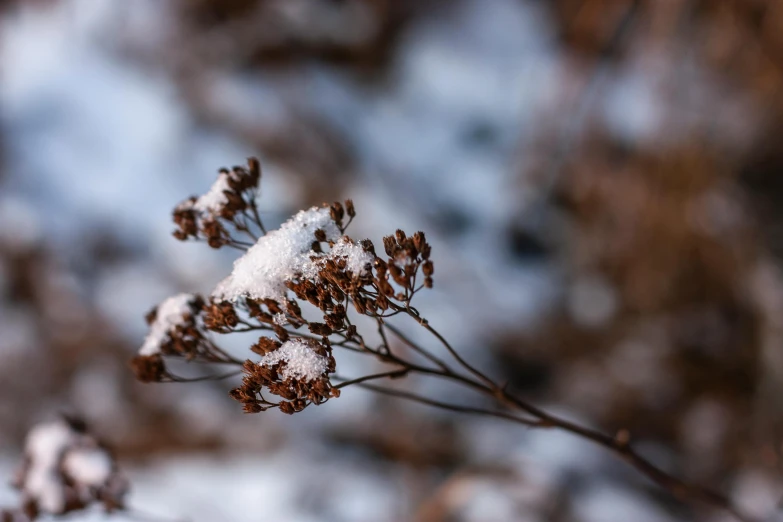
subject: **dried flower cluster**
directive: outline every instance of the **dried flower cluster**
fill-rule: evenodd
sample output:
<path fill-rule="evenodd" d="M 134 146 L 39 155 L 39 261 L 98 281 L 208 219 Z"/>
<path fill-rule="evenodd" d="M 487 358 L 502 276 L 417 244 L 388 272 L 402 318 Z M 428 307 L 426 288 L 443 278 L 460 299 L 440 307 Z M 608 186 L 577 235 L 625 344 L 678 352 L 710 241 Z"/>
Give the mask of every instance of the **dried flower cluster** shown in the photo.
<path fill-rule="evenodd" d="M 179 294 L 165 300 L 157 307 L 148 313 L 146 319 L 150 329 L 137 357 L 131 363 L 138 379 L 144 382 L 161 381 L 174 378 L 167 374 L 163 359 L 163 355 L 181 357 L 187 360 L 200 359 L 212 362 L 221 362 L 229 359 L 204 335 L 203 319 L 201 314 L 204 304 L 202 297 L 192 294 Z"/>
<path fill-rule="evenodd" d="M 235 166 L 230 171 L 222 168 L 216 181 L 207 193 L 199 197 L 192 197 L 178 205 L 174 211 L 174 221 L 178 227 L 173 236 L 181 240 L 190 238 L 205 240 L 212 248 L 219 248 L 225 245 L 239 246 L 243 243 L 231 237 L 228 227 L 241 231 L 248 231 L 249 223 L 243 219 L 248 211 L 253 213 L 257 219 L 256 194 L 261 173 L 260 165 L 256 159 L 250 159 L 247 167 Z"/>
<path fill-rule="evenodd" d="M 231 396 L 242 403 L 246 412 L 254 413 L 275 407 L 289 414 L 300 411 L 310 404 L 320 404 L 339 395 L 339 389 L 329 379 L 337 367 L 332 351 L 335 344 L 360 351 L 365 342 L 347 317 L 349 308 L 378 319 L 405 309 L 418 289 L 432 286 L 433 265 L 429 258 L 431 249 L 421 231 L 408 238 L 401 230 L 383 240 L 388 259 L 378 258 L 371 240 L 355 241 L 344 232 L 357 213 L 351 201 L 302 210 L 275 230 L 267 232 L 259 217 L 254 199 L 260 178 L 259 161 L 250 158 L 247 168 L 222 169 L 210 190 L 203 196 L 190 198 L 174 209 L 175 237 L 181 240 L 205 238 L 212 247 L 233 246 L 247 250 L 234 264 L 231 274 L 218 284 L 208 299 L 185 293 L 166 299 L 147 316 L 150 331 L 132 365 L 140 381 L 186 380 L 169 372 L 164 359 L 171 358 L 217 363 L 241 363 L 244 374 L 242 385 L 231 392 Z M 248 349 L 260 359 L 234 359 L 214 343 L 209 333 L 223 334 L 254 330 L 267 333 Z M 304 318 L 301 307 L 310 303 L 320 311 L 322 321 L 311 321 Z M 253 245 L 246 245 L 231 233 L 243 233 L 254 240 Z"/>
<path fill-rule="evenodd" d="M 31 430 L 26 441 L 24 462 L 13 484 L 22 493 L 22 507 L 17 510 L 0 511 L 3 522 L 29 522 L 45 515 L 62 515 L 81 510 L 93 504 L 101 504 L 107 513 L 124 509 L 124 498 L 128 488 L 126 480 L 119 474 L 116 463 L 111 453 L 88 433 L 83 422 L 69 417 L 58 421 L 37 426 Z"/>
<path fill-rule="evenodd" d="M 726 497 L 699 486 L 688 484 L 658 468 L 637 453 L 626 430 L 612 436 L 561 419 L 509 393 L 507 389 L 467 362 L 410 302 L 420 290 L 432 287 L 434 269 L 430 247 L 422 231 L 409 236 L 401 229 L 383 239 L 384 258 L 378 255 L 371 240 L 355 241 L 344 233 L 357 214 L 352 201 L 302 210 L 278 228 L 267 233 L 254 201 L 261 175 L 258 161 L 250 158 L 247 168 L 222 169 L 215 184 L 204 196 L 191 198 L 174 209 L 175 238 L 205 240 L 214 248 L 229 246 L 244 251 L 227 277 L 206 297 L 184 294 L 167 299 L 148 315 L 150 331 L 132 365 L 142 381 L 180 381 L 227 377 L 217 374 L 192 378 L 180 377 L 168 368 L 169 359 L 234 366 L 244 375 L 241 385 L 229 393 L 244 406 L 244 412 L 255 413 L 276 408 L 289 415 L 340 396 L 341 389 L 351 385 L 457 412 L 498 417 L 530 427 L 559 428 L 613 451 L 653 481 L 680 496 L 698 500 L 742 518 Z M 409 374 L 444 379 L 487 396 L 510 411 L 464 407 L 369 382 L 402 377 Z M 352 378 L 340 377 L 335 352 L 340 349 L 365 355 L 389 366 L 388 371 Z M 448 356 L 445 360 L 426 347 L 413 341 L 389 321 L 394 317 L 408 318 L 431 334 Z M 214 340 L 215 334 L 226 335 L 236 332 L 258 332 L 261 336 L 239 358 L 226 352 Z M 355 313 L 374 320 L 381 342 L 377 345 L 367 342 L 350 317 Z M 403 355 L 397 348 L 402 344 L 409 350 Z"/>

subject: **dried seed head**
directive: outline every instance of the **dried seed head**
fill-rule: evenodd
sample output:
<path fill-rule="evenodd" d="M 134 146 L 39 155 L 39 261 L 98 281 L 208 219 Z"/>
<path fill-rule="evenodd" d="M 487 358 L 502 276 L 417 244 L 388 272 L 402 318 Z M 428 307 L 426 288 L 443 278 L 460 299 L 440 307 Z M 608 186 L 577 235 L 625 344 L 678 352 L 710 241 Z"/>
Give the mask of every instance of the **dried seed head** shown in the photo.
<path fill-rule="evenodd" d="M 258 402 L 245 402 L 243 405 L 244 412 L 249 414 L 258 413 L 265 410 Z"/>
<path fill-rule="evenodd" d="M 346 210 L 347 213 L 350 218 L 354 218 L 356 215 L 354 204 L 352 200 L 348 198 L 345 202 L 345 206 Z"/>
<path fill-rule="evenodd" d="M 141 355 L 134 357 L 131 361 L 131 366 L 137 379 L 142 382 L 161 382 L 166 374 L 165 365 L 162 358 L 159 354 L 155 354 L 147 356 Z"/>
<path fill-rule="evenodd" d="M 248 165 L 248 170 L 250 178 L 253 184 L 253 186 L 257 186 L 262 174 L 261 165 L 258 159 L 254 157 L 250 157 L 247 161 Z"/>
<path fill-rule="evenodd" d="M 310 332 L 316 335 L 320 335 L 326 337 L 333 333 L 331 328 L 325 324 L 315 322 L 311 322 L 308 326 Z"/>
<path fill-rule="evenodd" d="M 384 249 L 386 254 L 390 257 L 394 257 L 395 250 L 397 245 L 394 236 L 385 236 L 383 239 Z"/>
<path fill-rule="evenodd" d="M 414 245 L 418 251 L 421 251 L 423 245 L 426 243 L 425 236 L 424 232 L 420 231 L 419 231 L 414 234 L 413 238 L 414 242 Z"/>
<path fill-rule="evenodd" d="M 265 355 L 275 350 L 281 346 L 280 342 L 268 337 L 260 337 L 257 343 L 251 346 L 251 351 L 260 355 Z"/>
<path fill-rule="evenodd" d="M 341 225 L 344 214 L 344 208 L 340 202 L 334 202 L 330 207 L 330 213 L 332 220 L 336 222 L 339 225 Z"/>
<path fill-rule="evenodd" d="M 279 325 L 275 325 L 273 328 L 276 335 L 281 342 L 287 342 L 290 336 L 286 329 Z"/>

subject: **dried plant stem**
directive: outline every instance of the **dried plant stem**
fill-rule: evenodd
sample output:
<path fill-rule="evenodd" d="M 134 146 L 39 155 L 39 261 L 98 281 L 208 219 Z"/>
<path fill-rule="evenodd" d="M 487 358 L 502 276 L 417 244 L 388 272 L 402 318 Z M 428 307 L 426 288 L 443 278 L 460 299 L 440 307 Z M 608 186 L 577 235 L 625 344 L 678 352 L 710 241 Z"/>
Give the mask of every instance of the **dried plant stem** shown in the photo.
<path fill-rule="evenodd" d="M 508 413 L 473 407 L 469 407 L 441 402 L 406 391 L 360 382 L 355 384 L 359 387 L 373 391 L 380 394 L 391 396 L 427 405 L 454 412 L 495 417 L 515 422 L 530 427 L 536 427 L 540 426 L 539 421 L 521 418 Z"/>
<path fill-rule="evenodd" d="M 439 364 L 437 369 L 420 366 L 406 361 L 392 354 L 388 356 L 392 361 L 408 368 L 410 372 L 443 378 L 471 388 L 500 402 L 509 408 L 519 410 L 531 416 L 534 420 L 523 420 L 511 415 L 501 417 L 531 427 L 562 430 L 599 445 L 613 452 L 655 483 L 672 493 L 676 498 L 686 501 L 698 501 L 726 511 L 742 522 L 751 522 L 751 519 L 739 512 L 728 497 L 713 490 L 689 483 L 659 468 L 632 448 L 627 431 L 620 430 L 617 436 L 611 436 L 593 429 L 575 423 L 549 413 L 511 394 L 502 386 L 493 381 L 462 358 L 443 336 L 418 315 L 416 311 L 405 311 L 435 337 L 458 362 L 478 379 L 467 377 Z M 459 407 L 455 407 L 420 397 L 407 397 L 408 393 L 366 384 L 359 384 L 363 387 L 377 392 L 414 400 L 453 411 L 486 414 Z M 418 353 L 430 353 L 425 348 L 402 335 L 397 336 Z"/>
<path fill-rule="evenodd" d="M 397 378 L 405 376 L 410 370 L 404 367 L 395 370 L 376 374 L 373 374 L 345 381 L 333 388 L 339 389 L 352 385 L 363 383 L 367 381 L 386 378 Z M 335 376 L 334 380 L 343 380 L 339 377 Z"/>

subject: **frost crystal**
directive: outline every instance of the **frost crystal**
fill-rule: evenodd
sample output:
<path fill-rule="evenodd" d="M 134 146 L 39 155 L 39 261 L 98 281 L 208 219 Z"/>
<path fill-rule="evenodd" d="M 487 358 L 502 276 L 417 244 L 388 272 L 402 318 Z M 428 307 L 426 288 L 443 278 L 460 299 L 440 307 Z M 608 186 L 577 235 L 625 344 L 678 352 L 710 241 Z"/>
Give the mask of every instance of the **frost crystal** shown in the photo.
<path fill-rule="evenodd" d="M 140 355 L 147 356 L 153 355 L 160 352 L 161 345 L 167 341 L 172 330 L 176 327 L 185 323 L 184 315 L 192 313 L 190 307 L 194 296 L 191 294 L 182 293 L 169 298 L 160 303 L 157 308 L 155 320 L 150 327 L 149 332 L 139 352 Z"/>
<path fill-rule="evenodd" d="M 26 452 L 29 458 L 30 464 L 23 486 L 26 495 L 37 502 L 42 509 L 51 513 L 61 513 L 65 507 L 65 501 L 63 489 L 63 483 L 58 472 L 59 461 L 68 446 L 74 442 L 76 436 L 67 425 L 61 422 L 56 422 L 35 427 L 28 436 L 26 443 Z"/>
<path fill-rule="evenodd" d="M 310 381 L 314 380 L 325 374 L 328 368 L 328 362 L 327 358 L 316 353 L 307 342 L 299 338 L 295 338 L 282 344 L 278 349 L 264 356 L 258 364 L 262 366 L 273 366 L 281 362 L 287 363 L 279 371 L 280 377 L 284 380 L 289 378 Z"/>
<path fill-rule="evenodd" d="M 276 325 L 280 326 L 284 326 L 288 324 L 289 322 L 285 314 L 283 313 L 279 313 L 274 315 L 273 320 Z"/>
<path fill-rule="evenodd" d="M 366 275 L 370 269 L 375 259 L 373 255 L 363 249 L 361 245 L 355 243 L 344 237 L 334 245 L 328 255 L 329 258 L 336 259 L 342 258 L 346 260 L 346 269 L 355 275 Z"/>
<path fill-rule="evenodd" d="M 320 228 L 325 232 L 327 240 L 336 240 L 340 235 L 340 230 L 332 219 L 328 208 L 313 207 L 309 209 L 301 211 L 281 225 L 279 229 L 268 233 L 264 236 L 240 258 L 235 261 L 232 273 L 217 286 L 212 295 L 217 299 L 235 300 L 243 296 L 259 299 L 269 298 L 282 301 L 286 294 L 285 282 L 299 276 L 310 278 L 316 278 L 318 267 L 311 259 L 315 231 Z"/>
<path fill-rule="evenodd" d="M 203 212 L 219 213 L 228 202 L 228 199 L 223 191 L 230 191 L 229 180 L 230 173 L 225 172 L 221 172 L 216 180 L 211 187 L 208 192 L 198 198 L 193 205 L 193 209 Z"/>

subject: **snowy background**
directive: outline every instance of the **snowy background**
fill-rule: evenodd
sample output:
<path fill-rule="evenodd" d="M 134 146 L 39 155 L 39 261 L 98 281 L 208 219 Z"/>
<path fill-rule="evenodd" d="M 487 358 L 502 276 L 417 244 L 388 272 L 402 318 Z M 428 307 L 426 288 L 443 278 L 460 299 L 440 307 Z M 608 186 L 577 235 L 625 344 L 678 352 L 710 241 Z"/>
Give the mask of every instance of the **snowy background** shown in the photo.
<path fill-rule="evenodd" d="M 144 339 L 144 314 L 159 301 L 181 291 L 209 291 L 230 269 L 233 254 L 171 239 L 170 212 L 176 203 L 211 186 L 217 170 L 258 154 L 264 167 L 260 207 L 267 223 L 279 224 L 299 209 L 339 198 L 353 198 L 359 214 L 350 234 L 376 241 L 397 228 L 426 231 L 434 252 L 437 281 L 417 306 L 470 360 L 538 403 L 609 432 L 628 427 L 647 456 L 674 472 L 728 492 L 748 512 L 772 518 L 783 489 L 780 474 L 783 279 L 780 274 L 780 156 L 775 138 L 783 122 L 779 34 L 783 15 L 773 1 L 745 26 L 747 13 L 679 2 L 640 7 L 636 2 L 488 0 L 433 1 L 307 0 L 177 1 L 41 0 L 0 3 L 0 476 L 12 477 L 25 431 L 62 410 L 84 415 L 98 434 L 116 449 L 132 483 L 133 508 L 169 520 L 218 521 L 624 521 L 727 520 L 723 515 L 674 501 L 607 453 L 564 434 L 531 431 L 378 399 L 359 389 L 290 419 L 277 412 L 248 416 L 226 394 L 232 383 L 145 386 L 134 382 L 126 363 Z M 429 393 L 471 402 L 458 390 L 420 383 Z M 0 491 L 1 504 L 14 504 L 11 488 Z M 368 368 L 345 363 L 357 375 Z"/>

